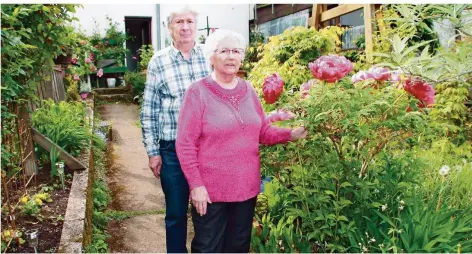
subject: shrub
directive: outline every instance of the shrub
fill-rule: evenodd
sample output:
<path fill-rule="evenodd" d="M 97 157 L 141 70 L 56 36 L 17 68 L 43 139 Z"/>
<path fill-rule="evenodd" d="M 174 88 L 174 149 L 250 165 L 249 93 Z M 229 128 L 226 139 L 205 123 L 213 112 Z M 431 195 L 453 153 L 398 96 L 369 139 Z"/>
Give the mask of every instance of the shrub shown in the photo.
<path fill-rule="evenodd" d="M 145 73 L 135 72 L 127 72 L 124 78 L 126 83 L 130 85 L 131 85 L 133 94 L 135 96 L 142 96 L 144 92 L 146 80 L 146 75 Z"/>

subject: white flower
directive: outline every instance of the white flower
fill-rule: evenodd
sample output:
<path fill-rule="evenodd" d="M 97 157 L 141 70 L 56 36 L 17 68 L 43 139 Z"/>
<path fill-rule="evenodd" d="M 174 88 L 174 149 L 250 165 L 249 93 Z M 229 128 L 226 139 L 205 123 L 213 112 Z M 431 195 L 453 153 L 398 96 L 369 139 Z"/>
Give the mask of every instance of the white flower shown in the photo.
<path fill-rule="evenodd" d="M 441 176 L 446 176 L 449 172 L 450 170 L 449 166 L 445 165 L 444 165 L 440 168 L 439 173 Z"/>
<path fill-rule="evenodd" d="M 374 243 L 376 242 L 376 239 L 374 238 L 370 239 L 369 242 L 370 244 L 371 242 Z"/>
<path fill-rule="evenodd" d="M 381 206 L 382 211 L 385 211 L 387 208 L 387 204 Z"/>
<path fill-rule="evenodd" d="M 362 247 L 363 252 L 368 252 L 368 248 L 365 246 Z"/>
<path fill-rule="evenodd" d="M 383 244 L 379 244 L 379 246 L 380 248 L 384 248 L 384 244 L 382 243 Z"/>
<path fill-rule="evenodd" d="M 404 209 L 404 206 L 399 206 L 399 209 L 400 211 Z"/>
<path fill-rule="evenodd" d="M 406 203 L 402 200 L 401 200 L 398 202 L 402 205 L 404 205 Z"/>
<path fill-rule="evenodd" d="M 402 229 L 399 229 L 398 232 L 400 235 L 402 233 Z"/>

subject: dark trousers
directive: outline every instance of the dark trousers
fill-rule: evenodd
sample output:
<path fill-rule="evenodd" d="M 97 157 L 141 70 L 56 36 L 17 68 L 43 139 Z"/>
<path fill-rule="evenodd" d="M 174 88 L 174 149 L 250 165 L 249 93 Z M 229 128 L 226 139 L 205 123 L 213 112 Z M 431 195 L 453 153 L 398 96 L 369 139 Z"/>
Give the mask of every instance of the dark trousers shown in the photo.
<path fill-rule="evenodd" d="M 175 141 L 164 141 L 160 140 L 160 153 L 162 160 L 161 175 L 160 173 L 162 189 L 165 195 L 166 211 L 165 221 L 166 233 L 166 244 L 168 253 L 186 253 L 187 225 L 187 214 L 189 199 L 189 187 L 181 168 L 175 149 Z"/>
<path fill-rule="evenodd" d="M 207 212 L 204 216 L 200 216 L 192 204 L 192 219 L 195 231 L 195 236 L 191 244 L 191 249 L 192 253 L 249 253 L 252 225 L 257 197 L 241 202 L 214 202 L 207 205 Z"/>

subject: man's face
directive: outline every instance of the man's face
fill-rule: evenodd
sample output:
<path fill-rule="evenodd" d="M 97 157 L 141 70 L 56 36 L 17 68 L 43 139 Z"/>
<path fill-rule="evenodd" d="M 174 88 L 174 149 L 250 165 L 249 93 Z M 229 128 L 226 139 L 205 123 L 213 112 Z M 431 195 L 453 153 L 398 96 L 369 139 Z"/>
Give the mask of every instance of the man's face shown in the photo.
<path fill-rule="evenodd" d="M 184 14 L 175 15 L 172 22 L 169 26 L 169 31 L 172 38 L 174 42 L 181 43 L 189 43 L 194 42 L 196 33 L 196 21 L 195 16 L 191 13 L 182 13 Z"/>

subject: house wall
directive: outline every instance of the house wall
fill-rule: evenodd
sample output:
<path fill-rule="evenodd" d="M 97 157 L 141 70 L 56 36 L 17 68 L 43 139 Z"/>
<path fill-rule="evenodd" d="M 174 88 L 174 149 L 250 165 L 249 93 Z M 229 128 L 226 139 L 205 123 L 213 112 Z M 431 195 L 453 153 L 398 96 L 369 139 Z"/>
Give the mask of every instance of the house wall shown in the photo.
<path fill-rule="evenodd" d="M 252 11 L 250 4 L 192 4 L 188 6 L 198 12 L 199 14 L 197 22 L 197 29 L 205 28 L 207 26 L 206 17 L 209 16 L 209 26 L 223 29 L 227 29 L 235 31 L 243 35 L 248 43 L 249 37 L 249 24 L 250 14 Z M 186 6 L 183 4 L 160 4 L 161 12 L 161 43 L 162 47 L 165 47 L 167 39 L 167 45 L 171 40 L 167 27 L 167 18 L 171 12 L 180 10 Z M 201 34 L 206 37 L 207 33 L 206 31 L 198 31 L 197 41 Z"/>
<path fill-rule="evenodd" d="M 83 29 L 87 35 L 92 35 L 95 30 L 98 30 L 104 37 L 105 31 L 108 27 L 108 22 L 106 19 L 107 14 L 115 22 L 119 22 L 119 27 L 123 32 L 125 29 L 124 17 L 151 17 L 152 44 L 154 48 L 157 48 L 157 35 L 156 30 L 157 23 L 156 19 L 157 15 L 157 11 L 156 4 L 82 4 L 83 8 L 77 8 L 75 15 L 80 21 L 75 23 L 75 27 Z M 94 21 L 98 21 L 98 28 L 97 26 Z"/>

